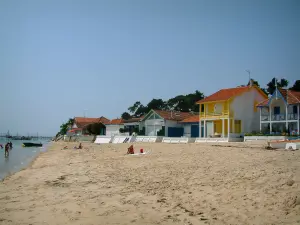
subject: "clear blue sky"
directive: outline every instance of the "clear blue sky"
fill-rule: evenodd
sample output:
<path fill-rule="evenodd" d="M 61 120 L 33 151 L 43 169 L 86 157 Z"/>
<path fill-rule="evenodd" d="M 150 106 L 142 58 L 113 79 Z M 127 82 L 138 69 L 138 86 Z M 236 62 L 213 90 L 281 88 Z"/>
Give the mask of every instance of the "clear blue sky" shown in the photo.
<path fill-rule="evenodd" d="M 293 83 L 300 75 L 300 1 L 296 0 L 245 1 L 241 0 L 215 1 L 189 0 L 185 1 L 167 0 L 109 0 L 105 1 L 49 0 L 0 0 L 0 80 L 1 84 L 0 107 L 0 132 L 5 132 L 9 129 L 13 134 L 17 132 L 26 134 L 38 132 L 42 135 L 54 135 L 59 129 L 61 123 L 71 117 L 83 115 L 84 109 L 88 109 L 86 115 L 90 117 L 105 116 L 110 119 L 117 117 L 137 100 L 145 104 L 153 98 L 167 99 L 174 96 L 193 92 L 197 89 L 208 95 L 221 88 L 232 87 L 247 83 L 248 76 L 245 70 L 250 68 L 253 78 L 263 85 L 273 77 L 284 77 Z"/>

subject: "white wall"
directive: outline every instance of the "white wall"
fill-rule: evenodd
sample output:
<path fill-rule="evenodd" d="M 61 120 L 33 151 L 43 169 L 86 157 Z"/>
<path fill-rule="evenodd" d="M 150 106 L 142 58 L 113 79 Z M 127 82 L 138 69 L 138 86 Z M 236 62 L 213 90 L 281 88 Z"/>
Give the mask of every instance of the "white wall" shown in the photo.
<path fill-rule="evenodd" d="M 162 119 L 149 119 L 144 122 L 145 126 L 145 135 L 148 136 L 156 136 L 157 132 L 162 129 L 162 126 L 165 126 L 165 121 Z"/>
<path fill-rule="evenodd" d="M 274 107 L 280 107 L 280 114 L 285 114 L 286 112 L 286 106 L 284 100 L 278 98 L 276 101 L 276 99 L 272 99 L 271 102 L 272 115 L 274 115 Z"/>
<path fill-rule="evenodd" d="M 114 125 L 108 124 L 110 125 L 106 125 L 106 136 L 111 136 L 118 135 L 120 134 L 119 130 L 120 128 L 124 128 L 124 125 Z"/>
<path fill-rule="evenodd" d="M 187 137 L 191 137 L 191 124 L 185 124 L 183 125 L 184 129 L 184 136 Z"/>
<path fill-rule="evenodd" d="M 242 125 L 241 129 L 242 133 L 255 131 L 259 131 L 260 117 L 259 113 L 259 109 L 257 108 L 256 112 L 254 112 L 255 104 L 265 100 L 265 98 L 261 95 L 257 89 L 253 88 L 246 92 L 241 95 L 236 97 L 233 101 L 230 106 L 230 110 L 235 112 L 234 113 L 234 119 L 236 120 L 240 120 L 242 121 Z"/>

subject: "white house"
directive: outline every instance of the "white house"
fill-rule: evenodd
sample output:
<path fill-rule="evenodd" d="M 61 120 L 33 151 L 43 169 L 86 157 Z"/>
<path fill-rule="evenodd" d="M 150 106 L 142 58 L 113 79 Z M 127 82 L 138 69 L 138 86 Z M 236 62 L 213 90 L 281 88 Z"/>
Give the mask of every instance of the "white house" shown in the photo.
<path fill-rule="evenodd" d="M 179 137 L 184 136 L 184 126 L 180 121 L 192 116 L 193 114 L 186 112 L 171 111 L 155 110 L 151 110 L 140 122 L 144 122 L 145 130 L 145 135 L 148 136 L 156 136 L 175 137 Z"/>
<path fill-rule="evenodd" d="M 108 136 L 112 136 L 119 135 L 121 134 L 120 129 L 120 128 L 124 129 L 124 120 L 122 119 L 114 119 L 112 120 L 108 123 L 105 124 L 106 128 L 106 134 L 104 135 Z"/>
<path fill-rule="evenodd" d="M 138 131 L 139 133 L 142 129 L 143 131 L 144 126 L 144 122 L 140 121 L 145 117 L 134 117 L 127 120 L 124 120 L 124 128 L 129 134 L 130 135 L 134 134 L 132 133 Z"/>
<path fill-rule="evenodd" d="M 277 89 L 276 89 L 270 98 L 263 101 L 256 106 L 259 108 L 260 114 L 260 119 L 258 119 L 260 126 L 260 131 L 264 133 L 276 133 L 289 132 L 293 134 L 299 134 L 299 127 L 300 119 L 299 115 L 300 99 L 300 92 L 284 89 Z"/>

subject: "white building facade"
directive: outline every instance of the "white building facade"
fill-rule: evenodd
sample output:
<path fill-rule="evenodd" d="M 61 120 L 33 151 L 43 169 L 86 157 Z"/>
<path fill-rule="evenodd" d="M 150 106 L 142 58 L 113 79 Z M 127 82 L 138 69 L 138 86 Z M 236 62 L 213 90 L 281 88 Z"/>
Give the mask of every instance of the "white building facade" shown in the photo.
<path fill-rule="evenodd" d="M 272 96 L 269 99 L 258 104 L 258 106 L 260 113 L 259 124 L 260 122 L 260 132 L 268 134 L 278 134 L 282 133 L 299 134 L 300 116 L 299 118 L 300 96 L 300 92 L 293 91 L 284 89 L 276 89 Z"/>

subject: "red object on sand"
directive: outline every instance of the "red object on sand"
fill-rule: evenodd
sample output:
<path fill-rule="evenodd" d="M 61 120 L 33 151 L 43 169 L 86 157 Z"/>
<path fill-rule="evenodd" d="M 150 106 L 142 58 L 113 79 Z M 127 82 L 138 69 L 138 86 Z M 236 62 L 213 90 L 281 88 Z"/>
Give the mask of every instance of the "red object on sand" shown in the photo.
<path fill-rule="evenodd" d="M 143 153 L 143 149 L 140 149 L 140 153 Z"/>
<path fill-rule="evenodd" d="M 134 149 L 132 144 L 128 149 L 127 155 L 128 154 L 134 154 Z"/>

